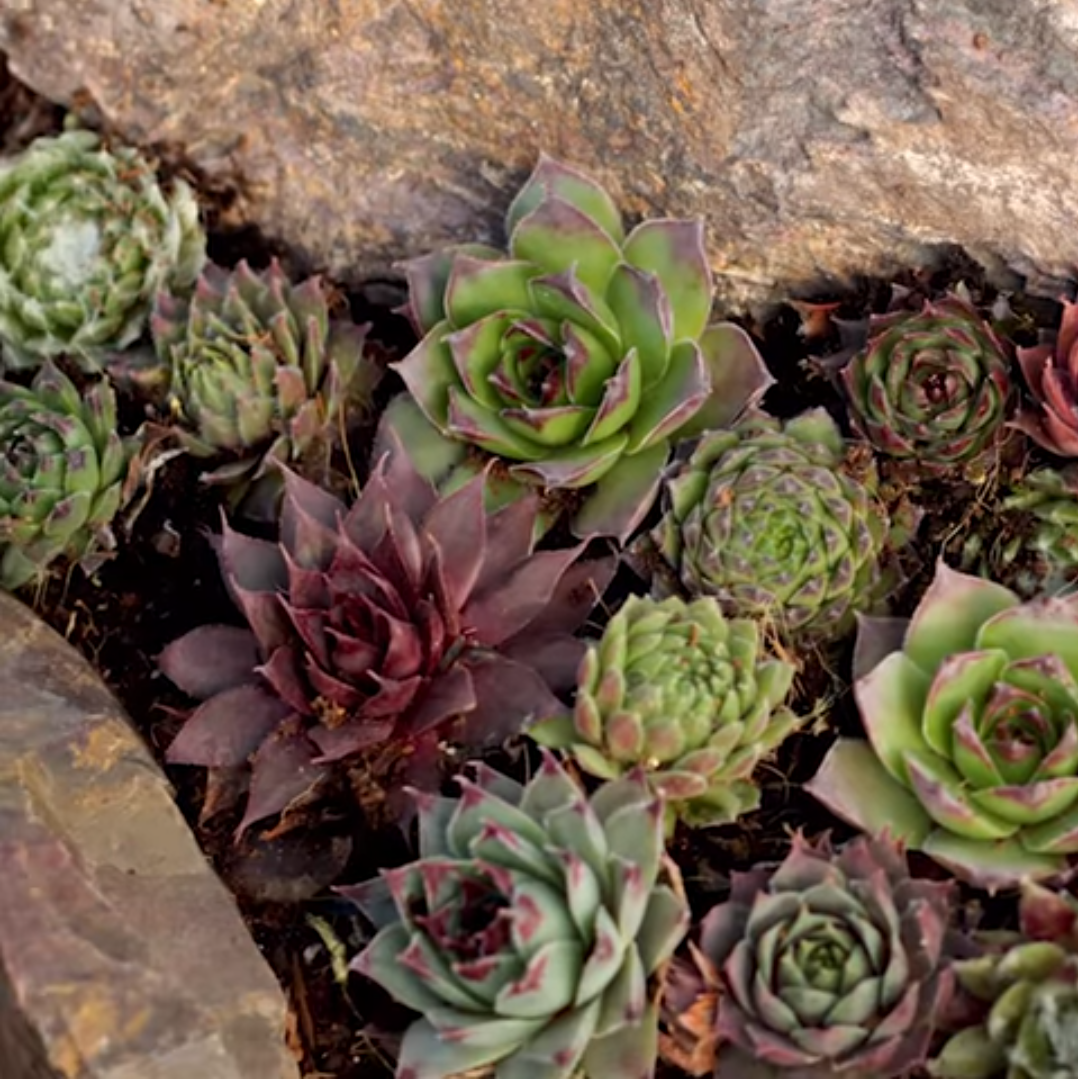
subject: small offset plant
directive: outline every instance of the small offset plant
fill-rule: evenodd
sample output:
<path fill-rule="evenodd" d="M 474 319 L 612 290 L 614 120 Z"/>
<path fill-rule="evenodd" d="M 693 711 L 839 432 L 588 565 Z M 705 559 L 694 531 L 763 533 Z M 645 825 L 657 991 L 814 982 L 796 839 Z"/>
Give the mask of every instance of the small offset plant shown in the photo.
<path fill-rule="evenodd" d="M 991 535 L 975 531 L 965 537 L 961 554 L 961 569 L 976 569 L 978 575 L 1002 580 L 1024 597 L 1061 592 L 1078 582 L 1078 467 L 1072 465 L 1060 470 L 1045 468 L 1028 473 L 998 502 L 993 519 L 989 523 Z"/>
<path fill-rule="evenodd" d="M 1068 894 L 1059 894 L 1029 883 L 1023 889 L 1019 910 L 1020 932 L 996 931 L 978 935 L 985 954 L 955 964 L 958 983 L 969 999 L 965 1010 L 978 1016 L 979 1021 L 965 1027 L 950 1038 L 928 1068 L 934 1079 L 1064 1079 L 1078 1074 L 1078 935 L 1075 931 L 1078 907 Z"/>
<path fill-rule="evenodd" d="M 0 380 L 0 539 L 0 585 L 11 590 L 43 576 L 56 560 L 66 558 L 92 571 L 116 544 L 110 526 L 120 508 L 134 444 L 117 433 L 116 397 L 108 383 L 101 381 L 82 392 L 47 359 L 37 372 L 30 388 Z"/>
<path fill-rule="evenodd" d="M 445 437 L 467 443 L 506 461 L 511 477 L 548 488 L 590 488 L 573 526 L 578 535 L 607 534 L 625 538 L 652 504 L 671 439 L 726 425 L 760 397 L 772 380 L 749 337 L 733 323 L 710 324 L 712 281 L 704 247 L 701 221 L 647 220 L 626 236 L 619 213 L 606 191 L 586 175 L 544 156 L 508 210 L 509 253 L 469 244 L 407 263 L 411 317 L 424 338 L 407 358 L 395 366 L 427 420 Z"/>
<path fill-rule="evenodd" d="M 182 689 L 205 702 L 190 716 L 167 752 L 170 762 L 215 767 L 252 766 L 245 825 L 280 812 L 324 775 L 329 765 L 391 739 L 390 763 L 405 770 L 412 783 L 438 784 L 438 742 L 447 739 L 475 747 L 497 743 L 520 730 L 526 718 L 562 707 L 553 692 L 571 687 L 584 646 L 571 636 L 603 592 L 613 568 L 611 558 L 581 560 L 584 544 L 569 549 L 534 551 L 532 536 L 537 510 L 534 496 L 492 514 L 484 508 L 484 475 L 443 497 L 414 471 L 401 446 L 385 455 L 352 507 L 287 471 L 278 544 L 225 530 L 220 547 L 221 571 L 250 628 L 216 625 L 197 628 L 170 645 L 159 658 L 162 671 Z"/>
<path fill-rule="evenodd" d="M 885 568 L 890 525 L 886 512 L 869 488 L 841 468 L 844 446 L 838 427 L 823 409 L 815 409 L 785 423 L 759 413 L 751 414 L 730 430 L 708 433 L 668 484 L 665 517 L 652 536 L 664 559 L 688 595 L 714 595 L 730 616 L 765 618 L 782 635 L 802 642 L 834 639 L 852 628 L 855 612 L 874 610 L 891 582 Z"/>
<path fill-rule="evenodd" d="M 1078 304 L 1064 300 L 1062 321 L 1055 341 L 1017 350 L 1017 358 L 1033 400 L 1033 405 L 1021 408 L 1013 423 L 1049 452 L 1064 458 L 1078 458 Z"/>
<path fill-rule="evenodd" d="M 951 570 L 943 563 L 909 621 L 862 619 L 856 648 L 854 696 L 869 740 L 839 738 L 808 789 L 834 813 L 870 833 L 887 828 L 912 849 L 921 850 L 974 884 L 993 889 L 1060 873 L 1078 847 L 1078 596 L 1040 598 L 1027 602 L 999 584 Z"/>
<path fill-rule="evenodd" d="M 726 619 L 714 598 L 702 598 L 690 603 L 673 596 L 661 602 L 631 596 L 608 624 L 598 645 L 590 647 L 579 670 L 574 710 L 549 717 L 529 727 L 528 734 L 542 745 L 566 751 L 587 773 L 613 780 L 635 766 L 643 767 L 652 786 L 666 797 L 669 827 L 678 817 L 693 826 L 726 823 L 757 807 L 761 796 L 751 777 L 756 765 L 804 722 L 784 705 L 795 671 L 794 665 L 764 652 L 758 624 L 750 620 Z"/>
<path fill-rule="evenodd" d="M 834 1079 L 897 1079 L 924 1062 L 937 1013 L 946 1006 L 953 991 L 953 974 L 949 968 L 946 932 L 951 910 L 951 885 L 911 879 L 900 851 L 891 841 L 859 838 L 835 853 L 825 840 L 816 846 L 796 835 L 789 855 L 778 867 L 733 874 L 730 899 L 708 912 L 701 926 L 700 953 L 717 973 L 720 985 L 717 1021 L 719 1048 L 716 1075 L 762 1079 Z"/>
<path fill-rule="evenodd" d="M 209 475 L 208 480 L 230 485 L 265 475 L 270 461 L 284 461 L 323 481 L 328 474 L 331 454 L 346 430 L 349 417 L 367 410 L 381 371 L 364 353 L 365 328 L 346 320 L 330 318 L 327 291 L 318 277 L 293 286 L 275 261 L 264 271 L 254 271 L 243 261 L 233 272 L 209 264 L 200 277 L 193 295 L 161 293 L 156 301 L 151 323 L 156 353 L 168 369 L 171 400 L 182 424 L 191 427 L 181 435 L 187 449 L 199 456 L 229 455 L 234 458 Z"/>
<path fill-rule="evenodd" d="M 479 764 L 473 781 L 462 778 L 460 798 L 424 796 L 419 799 L 419 860 L 340 892 L 356 903 L 379 932 L 353 962 L 353 969 L 380 983 L 394 998 L 422 1014 L 406 1031 L 395 1072 L 400 1079 L 444 1079 L 449 1076 L 490 1074 L 496 1079 L 542 1076 L 548 1079 L 652 1077 L 658 1040 L 655 995 L 649 981 L 673 952 L 688 927 L 688 908 L 676 891 L 663 881 L 663 805 L 639 771 L 606 785 L 588 799 L 549 754 L 537 774 L 525 787 Z"/>
<path fill-rule="evenodd" d="M 841 372 L 854 421 L 872 445 L 887 456 L 915 461 L 919 469 L 940 471 L 973 461 L 994 444 L 1006 419 L 1013 392 L 1007 348 L 969 302 L 951 294 L 939 301 L 926 301 L 920 312 L 898 311 L 869 319 L 867 346 L 852 357 Z"/>
<path fill-rule="evenodd" d="M 106 149 L 92 131 L 69 131 L 59 136 L 38 138 L 26 151 L 0 165 L 0 313 L 0 338 L 6 367 L 29 367 L 62 354 L 77 360 L 86 370 L 97 370 L 105 353 L 127 347 L 143 333 L 155 294 L 163 289 L 191 287 L 205 259 L 205 237 L 198 219 L 198 207 L 189 186 L 177 179 L 166 192 L 137 150 L 120 147 Z"/>

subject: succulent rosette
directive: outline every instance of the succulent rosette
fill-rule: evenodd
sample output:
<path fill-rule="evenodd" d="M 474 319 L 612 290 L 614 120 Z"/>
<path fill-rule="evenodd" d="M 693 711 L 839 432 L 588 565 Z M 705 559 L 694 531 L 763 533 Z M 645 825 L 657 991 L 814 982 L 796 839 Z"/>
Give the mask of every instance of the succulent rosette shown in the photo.
<path fill-rule="evenodd" d="M 942 564 L 910 620 L 862 619 L 856 646 L 854 695 L 868 739 L 839 738 L 808 789 L 835 813 L 868 832 L 888 828 L 911 848 L 921 850 L 971 882 L 992 889 L 1059 873 L 1078 847 L 1078 596 L 1040 598 L 1023 603 L 1015 593 L 996 583 L 954 571 Z"/>
<path fill-rule="evenodd" d="M 993 568 L 986 576 L 1001 576 L 1006 573 L 1008 583 L 1024 596 L 1062 591 L 1078 579 L 1078 467 L 1070 466 L 1059 471 L 1047 468 L 1035 470 L 1025 475 L 999 504 L 999 511 L 1004 517 L 1004 534 L 993 543 L 982 561 Z M 978 553 L 984 546 L 983 540 L 976 535 L 966 541 Z"/>
<path fill-rule="evenodd" d="M 946 930 L 950 912 L 951 885 L 910 879 L 901 850 L 888 840 L 858 838 L 835 853 L 826 840 L 814 846 L 798 834 L 786 859 L 776 868 L 732 874 L 731 898 L 708 913 L 701 926 L 700 950 L 719 974 L 720 996 L 717 1026 L 720 1043 L 716 1073 L 756 1079 L 833 1079 L 895 1079 L 925 1061 L 935 1013 L 949 1001 L 954 986 L 946 955 Z"/>
<path fill-rule="evenodd" d="M 587 773 L 611 780 L 640 765 L 652 786 L 666 796 L 669 824 L 679 817 L 692 826 L 726 823 L 759 805 L 759 791 L 750 779 L 757 764 L 803 722 L 784 705 L 795 671 L 794 665 L 767 654 L 761 646 L 759 625 L 752 620 L 725 619 L 716 600 L 706 597 L 688 603 L 674 596 L 660 602 L 633 596 L 610 620 L 599 643 L 590 647 L 579 667 L 574 709 L 533 723 L 527 731 L 540 744 L 567 752 Z"/>
<path fill-rule="evenodd" d="M 124 483 L 133 451 L 132 443 L 117 434 L 116 397 L 107 382 L 98 382 L 82 392 L 48 360 L 43 362 L 29 388 L 0 380 L 0 550 L 0 584 L 11 590 L 41 576 L 59 557 L 77 561 L 90 571 L 115 544 L 109 526 L 122 504 Z"/>
<path fill-rule="evenodd" d="M 974 459 L 993 443 L 1007 417 L 1012 391 L 1007 348 L 973 306 L 957 296 L 951 295 L 937 301 L 926 301 L 920 312 L 900 311 L 870 318 L 867 345 L 853 356 L 842 372 L 854 421 L 874 448 L 893 457 L 915 460 L 920 468 L 943 470 Z"/>
<path fill-rule="evenodd" d="M 823 409 L 815 409 L 785 423 L 759 413 L 751 414 L 730 430 L 710 432 L 667 484 L 665 517 L 652 536 L 667 564 L 690 595 L 714 595 L 731 616 L 765 618 L 783 634 L 800 640 L 836 638 L 852 626 L 855 612 L 873 609 L 890 583 L 883 565 L 890 525 L 885 511 L 867 485 L 842 468 L 844 444 L 837 426 Z"/>
<path fill-rule="evenodd" d="M 7 367 L 35 366 L 45 357 L 67 355 L 94 371 L 107 351 L 126 348 L 143 333 L 155 293 L 167 287 L 185 288 L 192 284 L 205 258 L 205 237 L 198 220 L 198 207 L 189 186 L 176 179 L 167 192 L 158 182 L 149 164 L 133 148 L 103 148 L 96 133 L 70 130 L 58 136 L 37 138 L 27 150 L 0 165 L 0 331 Z"/>
<path fill-rule="evenodd" d="M 199 456 L 227 454 L 237 457 L 208 478 L 226 482 L 264 472 L 270 460 L 298 463 L 316 474 L 323 474 L 350 416 L 366 408 L 381 371 L 364 353 L 365 327 L 330 317 L 328 293 L 320 278 L 312 277 L 298 285 L 291 284 L 275 260 L 266 271 L 254 271 L 243 261 L 232 272 L 211 264 L 205 268 L 192 295 L 158 294 L 151 322 L 156 353 L 168 369 L 173 409 L 192 430 L 183 432 L 184 446 Z"/>
<path fill-rule="evenodd" d="M 980 934 L 985 954 L 955 963 L 958 984 L 979 1012 L 979 1021 L 960 1030 L 945 1043 L 939 1056 L 930 1062 L 929 1073 L 937 1079 L 1067 1079 L 1078 1074 L 1078 956 L 1075 928 L 1078 910 L 1071 896 L 1055 893 L 1034 884 L 1024 887 L 1019 911 L 1020 933 L 1001 931 Z"/>
<path fill-rule="evenodd" d="M 1054 341 L 1017 349 L 1017 358 L 1034 404 L 1020 408 L 1013 425 L 1023 431 L 1049 452 L 1065 458 L 1078 457 L 1078 304 L 1064 299 L 1061 325 Z"/>
<path fill-rule="evenodd" d="M 249 628 L 221 625 L 201 626 L 171 644 L 160 657 L 160 668 L 181 689 L 204 702 L 189 717 L 167 752 L 171 762 L 227 769 L 251 765 L 250 790 L 243 826 L 280 812 L 314 785 L 332 765 L 379 745 L 389 746 L 388 761 L 416 783 L 437 783 L 437 745 L 444 739 L 474 746 L 498 742 L 520 729 L 525 719 L 561 708 L 555 693 L 571 688 L 584 645 L 571 636 L 604 590 L 614 567 L 611 557 L 582 559 L 583 547 L 534 551 L 535 497 L 490 514 L 485 507 L 483 475 L 444 497 L 417 474 L 400 446 L 383 456 L 352 507 L 287 470 L 278 543 L 243 535 L 226 526 L 218 548 L 223 575 Z"/>
<path fill-rule="evenodd" d="M 549 488 L 592 488 L 573 523 L 578 535 L 609 534 L 625 537 L 652 503 L 671 438 L 726 424 L 757 399 L 772 381 L 748 335 L 731 323 L 709 325 L 712 285 L 700 222 L 667 219 L 644 221 L 626 236 L 619 213 L 606 191 L 583 174 L 544 155 L 507 212 L 508 253 L 471 244 L 409 262 L 410 314 L 423 339 L 411 354 L 395 366 L 427 420 L 444 436 L 469 443 L 505 461 L 513 478 Z"/>
<path fill-rule="evenodd" d="M 657 1041 L 656 1004 L 648 983 L 683 937 L 688 925 L 688 907 L 663 881 L 663 804 L 638 771 L 604 786 L 588 799 L 549 754 L 536 775 L 525 787 L 480 765 L 475 780 L 459 779 L 463 794 L 457 799 L 429 796 L 419 799 L 419 860 L 341 892 L 357 904 L 379 931 L 352 964 L 354 969 L 382 984 L 396 999 L 422 1014 L 406 1031 L 395 1073 L 402 1079 L 444 1079 L 448 1076 L 489 1074 L 498 1079 L 522 1077 L 616 1079 L 653 1076 Z"/>

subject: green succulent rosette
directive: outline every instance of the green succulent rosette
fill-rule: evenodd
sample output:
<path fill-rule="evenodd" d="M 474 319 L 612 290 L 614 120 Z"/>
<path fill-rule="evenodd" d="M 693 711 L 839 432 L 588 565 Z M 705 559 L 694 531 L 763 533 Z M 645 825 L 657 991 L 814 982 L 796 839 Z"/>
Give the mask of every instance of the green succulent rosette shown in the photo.
<path fill-rule="evenodd" d="M 110 385 L 102 380 L 82 393 L 49 361 L 44 361 L 29 388 L 0 380 L 0 585 L 14 590 L 41 575 L 60 557 L 80 562 L 89 570 L 114 545 L 109 526 L 121 506 L 124 485 L 133 446 L 117 434 L 116 400 Z"/>
<path fill-rule="evenodd" d="M 1078 959 L 1074 929 L 1078 908 L 1071 897 L 1034 885 L 1024 886 L 1019 913 L 1021 932 L 1002 931 L 980 934 L 985 954 L 953 964 L 958 983 L 969 999 L 965 1010 L 979 1013 L 979 1021 L 963 1028 L 947 1040 L 938 1057 L 929 1063 L 929 1072 L 936 1079 L 1066 1079 L 1078 1075 Z"/>
<path fill-rule="evenodd" d="M 868 739 L 839 738 L 807 789 L 834 812 L 869 833 L 888 828 L 911 849 L 921 850 L 973 884 L 991 889 L 1058 874 L 1078 847 L 1078 596 L 1038 598 L 1025 603 L 1012 591 L 996 583 L 955 571 L 942 564 L 910 620 L 861 619 L 857 643 L 854 695 Z"/>
<path fill-rule="evenodd" d="M 407 263 L 411 318 L 424 337 L 414 351 L 395 367 L 427 420 L 446 438 L 470 444 L 505 461 L 510 477 L 552 489 L 589 489 L 573 526 L 578 535 L 628 535 L 652 505 L 671 439 L 725 424 L 758 399 L 772 381 L 748 335 L 734 324 L 709 324 L 712 284 L 700 221 L 647 220 L 626 235 L 619 212 L 605 190 L 582 173 L 544 156 L 507 211 L 508 254 L 480 245 L 465 245 Z"/>
<path fill-rule="evenodd" d="M 230 455 L 235 459 L 206 478 L 227 484 L 262 472 L 269 461 L 300 462 L 315 476 L 325 476 L 331 454 L 352 416 L 368 408 L 381 371 L 364 353 L 366 329 L 346 320 L 331 319 L 327 291 L 318 277 L 293 286 L 275 260 L 265 271 L 255 271 L 244 261 L 233 271 L 207 265 L 192 295 L 159 294 L 151 322 L 157 357 L 168 366 L 172 407 L 186 428 L 182 436 L 186 449 L 200 456 Z"/>
<path fill-rule="evenodd" d="M 7 367 L 34 367 L 44 358 L 64 354 L 77 360 L 86 370 L 97 370 L 104 353 L 125 348 L 142 335 L 156 292 L 169 287 L 181 289 L 191 286 L 205 259 L 205 239 L 192 189 L 177 179 L 166 192 L 149 165 L 133 148 L 103 148 L 96 133 L 70 130 L 58 136 L 37 138 L 24 152 L 0 164 L 0 335 Z"/>
<path fill-rule="evenodd" d="M 870 318 L 867 346 L 852 358 L 842 373 L 854 421 L 874 447 L 892 457 L 915 460 L 920 467 L 942 471 L 978 457 L 997 437 L 1007 416 L 1013 390 L 1007 348 L 969 302 L 951 294 L 936 302 L 926 302 L 920 312 L 900 311 Z"/>
<path fill-rule="evenodd" d="M 890 526 L 885 510 L 866 485 L 842 469 L 844 446 L 838 427 L 823 409 L 815 409 L 784 423 L 760 413 L 752 413 L 731 429 L 705 434 L 691 457 L 668 482 L 665 517 L 651 536 L 688 595 L 714 595 L 730 616 L 760 618 L 772 623 L 781 636 L 805 642 L 838 637 L 852 627 L 855 612 L 874 609 L 890 582 L 883 566 Z"/>
<path fill-rule="evenodd" d="M 805 721 L 783 706 L 795 672 L 794 665 L 764 653 L 756 621 L 725 618 L 717 601 L 709 597 L 688 603 L 674 596 L 661 601 L 631 596 L 608 624 L 598 645 L 591 646 L 581 662 L 573 712 L 550 717 L 530 726 L 527 733 L 540 744 L 567 752 L 586 772 L 604 779 L 615 779 L 634 767 L 643 767 L 651 786 L 667 798 L 668 827 L 679 817 L 692 827 L 726 823 L 759 806 L 760 792 L 750 779 L 758 763 Z"/>
<path fill-rule="evenodd" d="M 419 860 L 359 886 L 341 889 L 379 929 L 351 966 L 378 982 L 398 1000 L 422 1014 L 404 1033 L 396 1075 L 419 1079 L 482 1074 L 498 1079 L 649 1078 L 654 1074 L 658 1035 L 655 995 L 648 982 L 670 956 L 689 927 L 686 902 L 660 878 L 663 874 L 663 807 L 639 771 L 607 785 L 588 798 L 548 753 L 535 777 L 524 786 L 480 765 L 473 780 L 462 778 L 460 798 L 419 797 Z"/>

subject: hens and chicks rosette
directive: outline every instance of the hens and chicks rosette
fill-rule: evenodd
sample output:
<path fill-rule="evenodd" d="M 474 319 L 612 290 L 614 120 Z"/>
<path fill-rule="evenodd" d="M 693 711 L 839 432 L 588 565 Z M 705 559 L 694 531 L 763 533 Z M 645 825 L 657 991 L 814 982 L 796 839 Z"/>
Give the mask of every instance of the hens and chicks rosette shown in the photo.
<path fill-rule="evenodd" d="M 992 889 L 1014 885 L 1024 878 L 1047 878 L 1065 869 L 1068 855 L 1078 852 L 1078 596 L 1044 597 L 1025 602 L 1000 584 L 952 570 L 942 563 L 911 619 L 862 619 L 857 642 L 854 694 L 868 739 L 839 738 L 808 789 L 832 811 L 869 833 L 888 828 L 912 849 L 921 850 L 971 882 Z"/>
<path fill-rule="evenodd" d="M 409 312 L 423 339 L 396 368 L 424 417 L 449 443 L 432 453 L 451 464 L 466 443 L 500 459 L 512 479 L 550 489 L 587 489 L 572 526 L 578 536 L 603 534 L 627 538 L 653 502 L 672 440 L 728 424 L 773 382 L 748 335 L 733 323 L 709 324 L 713 289 L 700 220 L 646 220 L 626 235 L 620 214 L 605 190 L 583 174 L 544 155 L 507 211 L 508 253 L 473 243 L 406 263 L 410 291 Z"/>
<path fill-rule="evenodd" d="M 519 732 L 526 718 L 563 708 L 554 692 L 569 690 L 585 645 L 572 636 L 604 590 L 614 567 L 611 557 L 583 558 L 585 544 L 554 550 L 534 550 L 535 494 L 492 513 L 484 505 L 485 474 L 442 496 L 417 473 L 400 444 L 384 454 L 357 500 L 348 508 L 336 497 L 287 471 L 278 543 L 243 535 L 225 526 L 219 549 L 222 574 L 249 627 L 203 626 L 172 643 L 159 658 L 162 671 L 182 689 L 205 703 L 192 713 L 168 750 L 169 761 L 218 768 L 252 768 L 244 825 L 277 813 L 308 791 L 333 763 L 386 744 L 386 769 L 399 767 L 416 785 L 437 784 L 438 744 L 444 739 L 478 748 Z"/>

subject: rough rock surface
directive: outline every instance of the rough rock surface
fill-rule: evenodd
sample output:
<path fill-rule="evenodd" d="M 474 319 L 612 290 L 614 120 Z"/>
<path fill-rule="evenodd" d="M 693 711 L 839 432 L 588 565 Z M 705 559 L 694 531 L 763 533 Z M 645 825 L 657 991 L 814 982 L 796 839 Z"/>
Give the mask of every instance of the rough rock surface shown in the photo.
<path fill-rule="evenodd" d="M 951 241 L 1025 271 L 1064 277 L 1078 259 L 1078 206 L 1072 178 L 1078 149 L 1078 8 L 1069 0 L 630 0 L 144 0 L 0 0 L 0 42 L 18 75 L 55 100 L 93 103 L 130 140 L 178 145 L 214 180 L 239 184 L 241 212 L 291 247 L 304 263 L 355 281 L 444 242 L 499 237 L 501 211 L 541 148 L 596 172 L 633 213 L 707 216 L 720 295 L 735 304 L 829 274 L 877 270 L 922 256 L 925 245 Z"/>
<path fill-rule="evenodd" d="M 67 643 L 12 597 L 0 592 L 0 1077 L 11 1079 L 296 1079 L 297 1071 L 283 1044 L 284 1001 L 273 977 L 247 933 L 232 900 L 203 857 L 172 800 L 168 784 L 98 677 Z"/>

